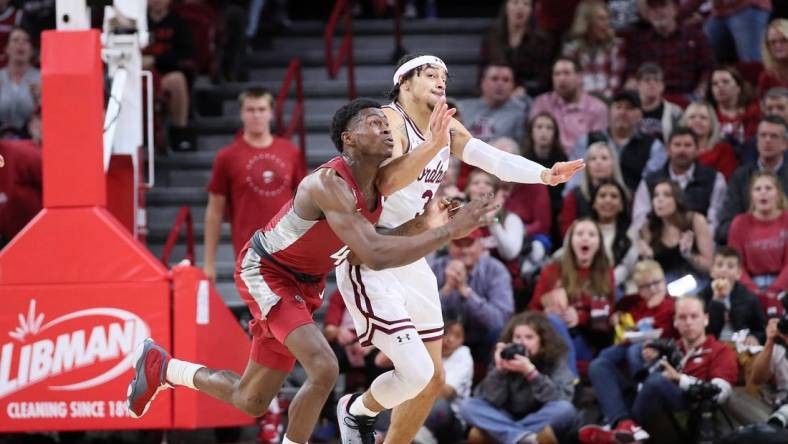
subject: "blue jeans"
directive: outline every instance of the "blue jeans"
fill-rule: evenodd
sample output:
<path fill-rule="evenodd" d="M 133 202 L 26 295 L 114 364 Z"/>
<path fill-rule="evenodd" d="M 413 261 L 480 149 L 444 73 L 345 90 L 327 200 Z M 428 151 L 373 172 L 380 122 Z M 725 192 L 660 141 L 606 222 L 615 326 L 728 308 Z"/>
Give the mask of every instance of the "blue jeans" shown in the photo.
<path fill-rule="evenodd" d="M 553 326 L 553 327 L 562 338 L 567 346 L 567 354 L 566 358 L 570 369 L 575 376 L 579 376 L 576 364 L 576 360 L 575 345 L 566 325 L 562 319 L 556 315 L 552 314 L 547 315 L 548 319 Z"/>
<path fill-rule="evenodd" d="M 467 423 L 483 430 L 499 442 L 505 444 L 514 444 L 525 435 L 539 432 L 547 426 L 551 426 L 556 433 L 560 435 L 575 426 L 576 416 L 576 411 L 574 407 L 569 401 L 563 400 L 548 401 L 538 410 L 518 419 L 513 418 L 509 413 L 492 405 L 483 399 L 475 398 L 467 398 L 461 405 L 461 414 Z"/>
<path fill-rule="evenodd" d="M 640 424 L 644 424 L 660 412 L 678 410 L 684 410 L 689 407 L 689 403 L 684 394 L 677 384 L 670 381 L 663 377 L 661 373 L 652 373 L 644 382 L 635 399 L 632 409 L 632 416 L 634 420 Z"/>
<path fill-rule="evenodd" d="M 761 61 L 761 42 L 769 17 L 769 12 L 755 7 L 748 7 L 734 14 L 724 17 L 708 17 L 704 29 L 714 52 L 715 58 L 719 59 L 721 54 L 729 53 L 735 50 L 740 62 L 746 62 Z"/>
<path fill-rule="evenodd" d="M 642 357 L 642 343 L 636 343 L 632 344 L 624 344 L 614 345 L 602 350 L 597 359 L 604 359 L 612 361 L 617 367 L 626 362 L 629 376 L 633 377 L 637 372 L 643 368 L 645 363 Z"/>

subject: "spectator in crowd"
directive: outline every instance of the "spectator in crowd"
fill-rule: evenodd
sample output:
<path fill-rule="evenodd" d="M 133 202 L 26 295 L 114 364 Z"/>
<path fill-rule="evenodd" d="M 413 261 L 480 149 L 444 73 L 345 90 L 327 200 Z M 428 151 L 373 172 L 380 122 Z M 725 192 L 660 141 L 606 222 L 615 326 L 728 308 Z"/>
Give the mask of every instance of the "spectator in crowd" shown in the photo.
<path fill-rule="evenodd" d="M 714 399 L 719 405 L 728 400 L 738 376 L 738 366 L 735 353 L 731 348 L 704 332 L 709 317 L 704 313 L 704 302 L 696 297 L 686 296 L 676 301 L 674 325 L 680 336 L 677 346 L 683 358 L 675 368 L 653 348 L 644 344 L 643 357 L 653 370 L 647 376 L 631 404 L 625 402 L 624 393 L 634 387 L 634 381 L 626 377 L 612 365 L 602 378 L 601 365 L 597 366 L 599 373 L 599 387 L 595 390 L 607 422 L 611 427 L 588 426 L 580 429 L 579 438 L 582 443 L 595 444 L 644 440 L 657 432 L 648 424 L 659 414 L 666 411 L 685 410 L 690 408 L 691 402 L 687 392 L 693 385 L 702 382 L 709 382 L 719 388 L 720 392 Z M 646 432 L 639 424 L 646 426 Z"/>
<path fill-rule="evenodd" d="M 40 71 L 33 66 L 34 51 L 29 34 L 21 28 L 15 28 L 9 36 L 5 51 L 8 63 L 5 68 L 0 70 L 0 121 L 6 129 L 24 135 L 25 125 L 36 108 L 40 106 L 41 86 Z"/>
<path fill-rule="evenodd" d="M 40 145 L 31 140 L 1 140 L 0 145 L 0 198 L 0 250 L 42 209 L 42 155 Z"/>
<path fill-rule="evenodd" d="M 481 98 L 471 99 L 460 103 L 465 126 L 475 137 L 488 142 L 503 137 L 508 137 L 520 142 L 522 141 L 524 124 L 530 104 L 530 100 L 527 96 L 521 97 L 512 97 L 515 85 L 511 67 L 492 63 L 484 68 L 481 80 Z"/>
<path fill-rule="evenodd" d="M 551 65 L 555 50 L 555 46 L 547 35 L 535 26 L 535 22 L 532 18 L 533 8 L 533 0 L 507 0 L 502 4 L 494 24 L 489 31 L 482 42 L 480 59 L 482 66 L 486 66 L 493 62 L 504 62 L 513 68 L 516 87 L 515 95 L 522 95 L 526 93 L 533 97 L 548 90 Z"/>
<path fill-rule="evenodd" d="M 783 88 L 777 87 L 768 90 L 764 96 L 761 104 L 763 115 L 775 115 L 780 117 L 788 123 L 788 88 Z"/>
<path fill-rule="evenodd" d="M 680 122 L 682 126 L 689 128 L 695 134 L 698 144 L 697 160 L 700 164 L 711 168 L 723 174 L 726 180 L 730 179 L 738 163 L 734 150 L 730 143 L 723 139 L 720 124 L 710 103 L 702 101 L 691 102 L 685 111 Z"/>
<path fill-rule="evenodd" d="M 490 225 L 482 229 L 482 245 L 500 259 L 505 262 L 517 259 L 522 249 L 526 232 L 526 228 L 522 220 L 517 214 L 507 211 L 504 205 L 510 193 L 509 187 L 503 185 L 498 178 L 482 170 L 476 169 L 471 172 L 465 194 L 468 200 L 478 199 L 488 195 L 494 195 L 498 205 L 488 216 L 492 221 Z"/>
<path fill-rule="evenodd" d="M 741 257 L 736 250 L 728 246 L 722 246 L 715 251 L 710 272 L 711 284 L 702 291 L 700 295 L 705 300 L 709 319 L 709 324 L 706 329 L 707 333 L 712 334 L 720 341 L 732 341 L 734 333 L 747 329 L 748 333 L 746 340 L 747 345 L 757 345 L 764 342 L 764 330 L 766 326 L 766 320 L 765 313 L 757 297 L 739 282 L 742 275 Z"/>
<path fill-rule="evenodd" d="M 603 179 L 593 190 L 591 196 L 591 218 L 596 221 L 602 234 L 603 246 L 610 262 L 614 268 L 614 280 L 617 285 L 622 285 L 627 281 L 633 269 L 638 257 L 638 252 L 635 244 L 628 234 L 630 223 L 628 194 L 623 184 L 612 179 Z"/>
<path fill-rule="evenodd" d="M 614 285 L 613 270 L 605 253 L 600 230 L 596 223 L 586 217 L 574 222 L 566 235 L 560 259 L 547 265 L 540 274 L 528 309 L 544 311 L 546 314 L 559 316 L 570 330 L 576 355 L 578 361 L 589 362 L 596 351 L 610 344 L 613 332 L 609 320 L 614 303 Z"/>
<path fill-rule="evenodd" d="M 583 157 L 588 146 L 597 141 L 605 141 L 616 150 L 625 183 L 632 193 L 637 186 L 638 182 L 650 172 L 656 171 L 665 164 L 666 156 L 664 145 L 657 138 L 640 133 L 642 115 L 640 97 L 635 91 L 625 90 L 615 94 L 610 107 L 610 125 L 606 130 L 594 131 L 579 138 L 575 145 L 570 158 L 574 159 Z M 578 174 L 574 183 L 570 180 L 566 187 L 571 187 L 579 178 Z"/>
<path fill-rule="evenodd" d="M 614 431 L 621 438 L 630 436 L 636 440 L 643 440 L 649 435 L 631 419 L 631 413 L 624 399 L 626 387 L 633 384 L 638 374 L 643 371 L 645 363 L 643 355 L 650 356 L 652 350 L 643 347 L 643 341 L 635 342 L 624 341 L 603 350 L 589 367 L 589 377 L 600 405 L 601 412 Z M 659 264 L 651 260 L 646 260 L 638 263 L 635 268 L 634 280 L 638 288 L 638 294 L 623 298 L 619 303 L 613 316 L 614 324 L 622 323 L 626 319 L 631 325 L 629 332 L 644 333 L 658 329 L 662 329 L 659 338 L 674 338 L 674 329 L 673 325 L 675 313 L 674 300 L 668 295 L 664 275 Z M 586 431 L 580 435 L 583 439 L 590 432 Z"/>
<path fill-rule="evenodd" d="M 590 216 L 592 206 L 591 195 L 593 190 L 604 180 L 611 179 L 624 185 L 624 181 L 616 154 L 608 143 L 601 141 L 592 144 L 585 153 L 586 169 L 578 174 L 580 178 L 579 183 L 568 188 L 558 218 L 560 226 L 560 232 L 563 239 L 569 227 L 576 219 Z"/>
<path fill-rule="evenodd" d="M 453 444 L 463 440 L 466 434 L 466 422 L 461 418 L 460 410 L 462 402 L 470 397 L 474 370 L 474 362 L 469 348 L 464 344 L 465 334 L 462 318 L 450 315 L 444 317 L 444 331 L 442 351 L 442 357 L 445 376 L 445 382 L 432 409 L 429 414 L 422 429 L 426 428 L 433 439 L 439 444 Z"/>
<path fill-rule="evenodd" d="M 561 139 L 563 146 L 570 158 L 577 139 L 588 132 L 604 130 L 608 125 L 608 117 L 607 106 L 600 100 L 590 95 L 583 90 L 581 73 L 581 68 L 576 61 L 560 56 L 554 63 L 552 72 L 553 86 L 553 91 L 541 94 L 535 100 L 531 109 L 531 118 L 543 111 L 551 113 L 559 123 Z"/>
<path fill-rule="evenodd" d="M 726 190 L 726 183 L 723 175 L 717 171 L 702 164 L 698 158 L 698 139 L 693 131 L 685 127 L 677 127 L 671 135 L 668 142 L 668 162 L 659 170 L 646 176 L 639 186 L 635 194 L 633 206 L 633 229 L 639 229 L 646 221 L 646 216 L 652 209 L 651 201 L 653 200 L 654 190 L 657 183 L 664 180 L 671 180 L 676 182 L 686 197 L 689 210 L 705 215 L 709 225 L 712 230 L 718 225 L 718 212 L 722 205 Z"/>
<path fill-rule="evenodd" d="M 756 162 L 740 166 L 734 173 L 727 188 L 727 192 L 722 208 L 719 212 L 718 225 L 716 232 L 717 243 L 722 244 L 727 242 L 729 229 L 734 216 L 745 212 L 751 206 L 749 187 L 753 174 L 757 171 L 764 171 L 774 173 L 778 178 L 783 190 L 788 189 L 788 164 L 785 160 L 785 153 L 788 146 L 788 123 L 780 117 L 768 115 L 762 118 L 758 126 L 757 137 L 757 145 L 758 157 Z"/>
<path fill-rule="evenodd" d="M 18 3 L 22 11 L 22 17 L 21 26 L 29 35 L 32 43 L 35 48 L 40 48 L 40 43 L 41 33 L 45 30 L 56 28 L 56 0 L 25 0 Z"/>
<path fill-rule="evenodd" d="M 22 10 L 16 7 L 11 0 L 0 0 L 0 48 L 5 48 L 7 44 L 10 35 L 14 28 L 19 27 L 21 23 L 22 14 Z M 0 54 L 0 66 L 4 66 L 7 62 L 7 56 L 4 54 Z"/>
<path fill-rule="evenodd" d="M 761 62 L 760 43 L 768 22 L 771 5 L 770 0 L 744 0 L 724 1 L 716 0 L 711 2 L 711 16 L 706 19 L 704 28 L 710 44 L 714 52 L 717 63 L 750 62 Z M 680 16 L 691 14 L 701 7 L 705 0 L 690 0 L 682 2 Z"/>
<path fill-rule="evenodd" d="M 449 254 L 435 259 L 430 264 L 436 278 L 443 309 L 457 313 L 463 317 L 465 329 L 468 334 L 465 343 L 471 350 L 475 360 L 485 362 L 490 358 L 489 354 L 501 330 L 513 311 L 513 300 L 511 279 L 509 273 L 500 261 L 485 253 L 481 240 L 482 234 L 481 230 L 475 230 L 466 237 L 452 240 L 449 244 Z"/>
<path fill-rule="evenodd" d="M 741 256 L 742 273 L 741 280 L 750 290 L 770 298 L 781 298 L 788 289 L 788 201 L 780 183 L 772 172 L 756 171 L 751 176 L 749 189 L 750 203 L 749 210 L 736 216 L 732 222 L 728 237 L 728 244 L 737 250 Z"/>
<path fill-rule="evenodd" d="M 606 4 L 598 0 L 583 0 L 577 7 L 570 34 L 570 39 L 564 46 L 562 52 L 563 56 L 576 60 L 580 63 L 584 90 L 590 94 L 606 98 L 610 98 L 622 85 L 625 66 L 623 41 L 617 37 L 610 23 L 610 13 Z"/>
<path fill-rule="evenodd" d="M 653 189 L 651 200 L 652 208 L 648 215 L 647 224 L 640 229 L 639 253 L 642 258 L 654 259 L 663 267 L 668 283 L 689 274 L 693 276 L 698 284 L 696 290 L 700 290 L 707 283 L 713 250 L 713 241 L 711 232 L 705 217 L 688 206 L 684 193 L 676 181 L 665 178 L 657 181 Z"/>
<path fill-rule="evenodd" d="M 154 70 L 157 81 L 154 89 L 165 96 L 170 120 L 169 133 L 169 143 L 174 151 L 192 151 L 197 149 L 194 136 L 188 128 L 190 101 L 189 83 L 185 72 L 189 67 L 193 53 L 193 46 L 191 32 L 187 23 L 169 10 L 171 0 L 148 0 L 148 24 L 151 42 L 143 51 L 142 65 L 144 69 Z"/>
<path fill-rule="evenodd" d="M 774 87 L 788 87 L 788 19 L 784 18 L 779 18 L 773 20 L 768 26 L 763 38 L 762 53 L 764 67 L 764 71 L 760 74 L 757 87 L 757 94 L 762 97 L 765 92 Z"/>
<path fill-rule="evenodd" d="M 767 384 L 772 380 L 774 391 L 768 397 L 773 407 L 780 407 L 788 401 L 788 356 L 786 352 L 788 341 L 788 335 L 781 333 L 778 327 L 781 318 L 770 318 L 765 331 L 766 340 L 763 351 L 755 356 L 748 382 L 758 386 Z"/>
<path fill-rule="evenodd" d="M 215 258 L 222 220 L 226 209 L 231 225 L 231 235 L 234 253 L 237 255 L 256 230 L 267 223 L 292 196 L 305 173 L 305 169 L 300 152 L 290 141 L 272 136 L 270 126 L 273 115 L 273 95 L 265 89 L 253 88 L 245 91 L 239 96 L 242 131 L 231 144 L 219 151 L 214 162 L 212 175 L 208 188 L 209 196 L 206 210 L 204 239 L 205 247 L 204 270 L 209 278 L 215 280 L 216 276 Z"/>
<path fill-rule="evenodd" d="M 640 132 L 664 142 L 678 122 L 682 115 L 682 109 L 677 105 L 664 99 L 663 95 L 665 88 L 663 70 L 656 63 L 646 62 L 639 67 L 636 73 L 636 85 L 641 104 L 643 116 L 640 127 Z"/>
<path fill-rule="evenodd" d="M 527 124 L 523 149 L 523 156 L 548 168 L 557 162 L 567 161 L 568 159 L 560 141 L 560 130 L 557 122 L 551 114 L 546 112 L 541 112 L 530 119 Z M 561 209 L 565 184 L 562 184 L 548 188 L 551 206 L 551 235 L 554 245 L 559 243 L 558 222 L 557 216 Z"/>
<path fill-rule="evenodd" d="M 633 76 L 639 66 L 645 62 L 655 62 L 664 69 L 666 94 L 685 97 L 701 97 L 705 94 L 708 77 L 712 64 L 712 54 L 706 37 L 698 26 L 680 27 L 677 18 L 678 9 L 677 0 L 646 0 L 645 17 L 652 27 L 644 32 L 631 33 L 627 42 L 626 58 L 628 75 Z"/>
<path fill-rule="evenodd" d="M 461 414 L 468 424 L 492 436 L 498 443 L 533 443 L 558 442 L 557 436 L 564 436 L 576 423 L 576 411 L 571 402 L 574 391 L 574 376 L 567 363 L 567 346 L 543 313 L 525 312 L 512 317 L 495 346 L 494 365 L 477 387 L 473 397 L 466 399 L 461 406 Z M 513 343 L 523 347 L 511 358 L 501 352 Z M 475 434 L 472 428 L 471 437 Z"/>
<path fill-rule="evenodd" d="M 727 140 L 733 144 L 740 145 L 755 134 L 760 116 L 760 108 L 750 86 L 742 77 L 738 70 L 732 67 L 723 67 L 712 70 L 709 90 L 706 97 L 716 112 L 720 127 L 720 137 Z"/>

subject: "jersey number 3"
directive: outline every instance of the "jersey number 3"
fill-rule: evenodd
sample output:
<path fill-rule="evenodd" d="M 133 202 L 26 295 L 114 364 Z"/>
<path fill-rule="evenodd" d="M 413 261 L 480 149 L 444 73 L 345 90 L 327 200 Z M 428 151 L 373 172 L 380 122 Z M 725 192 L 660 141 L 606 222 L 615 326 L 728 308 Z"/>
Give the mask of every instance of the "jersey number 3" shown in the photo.
<path fill-rule="evenodd" d="M 351 251 L 348 246 L 343 246 L 342 248 L 330 256 L 330 258 L 334 259 L 334 266 L 337 266 L 344 262 Z"/>
<path fill-rule="evenodd" d="M 430 202 L 433 196 L 433 191 L 431 190 L 427 190 L 423 193 L 422 198 L 425 200 L 424 205 L 422 210 L 417 213 L 416 213 L 415 217 L 417 217 L 425 213 Z"/>

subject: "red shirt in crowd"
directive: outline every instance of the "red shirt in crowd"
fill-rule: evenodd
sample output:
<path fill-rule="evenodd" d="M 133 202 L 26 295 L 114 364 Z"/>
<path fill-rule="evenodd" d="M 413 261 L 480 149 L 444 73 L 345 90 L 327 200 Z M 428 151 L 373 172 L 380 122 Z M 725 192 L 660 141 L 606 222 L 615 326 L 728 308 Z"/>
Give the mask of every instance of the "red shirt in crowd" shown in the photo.
<path fill-rule="evenodd" d="M 589 326 L 592 315 L 592 311 L 600 313 L 606 312 L 606 318 L 612 314 L 612 302 L 614 298 L 613 292 L 615 287 L 612 267 L 609 274 L 609 285 L 611 290 L 608 295 L 591 295 L 584 292 L 573 302 L 569 304 L 577 310 L 578 318 L 578 326 L 583 327 Z M 528 305 L 528 310 L 533 310 L 542 311 L 544 308 L 541 300 L 543 295 L 560 286 L 561 270 L 560 262 L 554 261 L 543 268 L 540 274 L 531 300 Z M 578 273 L 581 279 L 586 280 L 590 277 L 590 268 L 579 268 Z"/>
<path fill-rule="evenodd" d="M 743 112 L 733 117 L 729 117 L 718 110 L 716 113 L 720 127 L 720 138 L 730 137 L 739 143 L 743 143 L 754 136 L 757 131 L 757 127 L 761 116 L 760 105 L 756 102 L 745 108 Z"/>
<path fill-rule="evenodd" d="M 227 204 L 227 212 L 232 229 L 232 241 L 235 254 L 238 254 L 254 232 L 268 223 L 291 198 L 301 180 L 305 175 L 305 168 L 298 148 L 286 139 L 274 138 L 270 146 L 262 148 L 251 146 L 239 135 L 231 144 L 219 151 L 214 162 L 212 176 L 207 188 L 210 193 L 225 196 Z"/>
<path fill-rule="evenodd" d="M 788 290 L 788 210 L 784 210 L 776 220 L 768 221 L 757 220 L 752 213 L 748 212 L 737 215 L 733 220 L 728 235 L 728 244 L 739 252 L 742 257 L 742 273 L 741 282 L 754 292 L 759 293 L 758 289 L 752 280 L 752 276 L 763 275 L 777 275 L 776 279 L 766 291 L 777 293 Z"/>
<path fill-rule="evenodd" d="M 0 145 L 0 154 L 4 159 L 5 165 L 0 171 L 0 237 L 7 241 L 14 237 L 42 208 L 42 159 L 41 149 L 32 140 L 1 140 Z"/>
<path fill-rule="evenodd" d="M 531 236 L 538 234 L 542 234 L 549 235 L 552 222 L 550 196 L 546 185 L 540 184 L 515 184 L 509 197 L 505 204 L 505 208 L 509 211 L 519 216 L 525 225 L 526 233 Z"/>
<path fill-rule="evenodd" d="M 769 89 L 779 87 L 788 88 L 788 81 L 781 80 L 777 74 L 766 69 L 760 73 L 758 82 L 757 87 L 757 95 L 762 98 Z"/>
<path fill-rule="evenodd" d="M 666 294 L 661 303 L 654 307 L 648 307 L 646 300 L 637 294 L 623 297 L 616 306 L 616 311 L 629 313 L 636 323 L 642 319 L 651 317 L 653 320 L 653 329 L 662 329 L 662 338 L 677 338 L 677 334 L 674 328 L 675 302 L 673 298 Z"/>
<path fill-rule="evenodd" d="M 700 153 L 697 158 L 698 162 L 703 165 L 721 172 L 728 182 L 734 171 L 738 165 L 738 161 L 731 145 L 726 142 L 719 142 L 710 150 Z"/>
<path fill-rule="evenodd" d="M 718 341 L 711 335 L 707 335 L 704 343 L 690 354 L 685 356 L 683 367 L 678 369 L 681 373 L 692 376 L 704 381 L 710 381 L 715 378 L 719 378 L 726 381 L 732 385 L 736 384 L 738 377 L 738 365 L 736 355 L 733 349 L 726 345 Z M 685 354 L 687 353 L 683 341 L 679 341 L 680 347 Z"/>

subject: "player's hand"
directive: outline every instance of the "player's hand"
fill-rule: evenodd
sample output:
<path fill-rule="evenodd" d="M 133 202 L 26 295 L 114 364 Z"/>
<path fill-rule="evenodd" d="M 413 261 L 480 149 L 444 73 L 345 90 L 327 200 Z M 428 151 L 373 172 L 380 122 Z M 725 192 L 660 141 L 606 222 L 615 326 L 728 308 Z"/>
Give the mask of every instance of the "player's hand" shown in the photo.
<path fill-rule="evenodd" d="M 427 138 L 432 140 L 437 148 L 441 148 L 447 146 L 450 141 L 450 136 L 449 131 L 451 122 L 453 117 L 456 112 L 455 108 L 449 109 L 445 97 L 440 97 L 432 111 L 429 122 L 429 128 L 430 132 Z"/>
<path fill-rule="evenodd" d="M 215 284 L 216 280 L 216 271 L 215 264 L 213 263 L 205 263 L 203 266 L 203 270 L 207 277 L 211 282 Z"/>
<path fill-rule="evenodd" d="M 443 197 L 445 198 L 432 199 L 428 204 L 424 213 L 421 217 L 424 219 L 427 229 L 431 229 L 445 225 L 450 220 L 450 212 L 452 208 L 452 203 L 450 199 Z"/>
<path fill-rule="evenodd" d="M 451 238 L 458 239 L 466 236 L 478 227 L 490 224 L 489 213 L 496 208 L 496 204 L 493 202 L 492 195 L 487 196 L 477 199 L 465 204 L 462 208 L 458 210 L 452 219 L 446 225 L 451 231 Z"/>
<path fill-rule="evenodd" d="M 569 181 L 575 174 L 585 168 L 585 162 L 581 159 L 565 162 L 556 162 L 551 169 L 543 171 L 541 179 L 545 184 L 553 186 Z"/>

